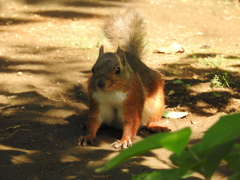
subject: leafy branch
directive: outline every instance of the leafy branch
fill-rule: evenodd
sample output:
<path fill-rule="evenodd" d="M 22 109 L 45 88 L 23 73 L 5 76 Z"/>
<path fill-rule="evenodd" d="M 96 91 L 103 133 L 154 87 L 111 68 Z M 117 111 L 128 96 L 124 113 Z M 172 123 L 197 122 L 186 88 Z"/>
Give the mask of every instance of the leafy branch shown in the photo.
<path fill-rule="evenodd" d="M 177 180 L 177 179 L 190 176 L 194 172 L 202 174 L 205 178 L 205 180 L 210 180 L 212 176 L 218 167 L 222 160 L 226 160 L 229 167 L 236 173 L 227 180 L 240 180 L 240 145 L 236 143 L 236 138 L 240 137 L 240 133 L 239 129 L 240 125 L 240 113 L 228 115 L 222 117 L 211 127 L 207 130 L 202 140 L 198 143 L 192 146 L 187 146 L 191 133 L 191 129 L 187 128 L 171 133 L 155 134 L 135 144 L 131 147 L 123 151 L 118 155 L 106 163 L 106 165 L 100 168 L 96 169 L 96 172 L 101 172 L 106 171 L 129 159 L 134 156 L 136 156 L 153 149 L 160 148 L 165 148 L 173 152 L 170 159 L 176 168 L 156 171 L 133 176 L 133 180 L 147 179 L 151 180 L 155 179 L 162 180 Z"/>

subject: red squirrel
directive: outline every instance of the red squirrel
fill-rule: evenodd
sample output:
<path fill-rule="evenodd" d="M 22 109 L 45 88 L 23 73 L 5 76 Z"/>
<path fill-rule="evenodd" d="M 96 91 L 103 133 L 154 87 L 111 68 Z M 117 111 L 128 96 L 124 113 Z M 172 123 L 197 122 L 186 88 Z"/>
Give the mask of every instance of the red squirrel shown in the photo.
<path fill-rule="evenodd" d="M 164 82 L 161 73 L 146 66 L 141 60 L 144 52 L 146 32 L 144 20 L 138 11 L 131 9 L 127 9 L 124 13 L 110 16 L 104 28 L 106 36 L 112 44 L 118 46 L 116 52 L 104 52 L 104 46 L 100 46 L 98 59 L 92 68 L 92 74 L 88 80 L 88 94 L 90 103 L 88 119 L 86 124 L 89 133 L 85 136 L 81 136 L 78 140 L 78 144 L 87 145 L 87 143 L 92 144 L 100 125 L 103 123 L 113 127 L 123 129 L 122 139 L 115 141 L 111 146 L 115 148 L 126 148 L 132 145 L 132 141 L 140 126 L 146 126 L 146 129 L 155 132 L 168 132 L 171 130 L 167 127 L 160 126 L 161 117 L 164 110 Z"/>

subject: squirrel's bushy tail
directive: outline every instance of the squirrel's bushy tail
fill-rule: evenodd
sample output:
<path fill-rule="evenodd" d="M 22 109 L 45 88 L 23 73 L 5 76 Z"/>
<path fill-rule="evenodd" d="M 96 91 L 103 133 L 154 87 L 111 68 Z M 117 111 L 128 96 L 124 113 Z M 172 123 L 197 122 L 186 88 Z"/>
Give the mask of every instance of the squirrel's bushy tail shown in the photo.
<path fill-rule="evenodd" d="M 144 19 L 139 12 L 135 9 L 126 9 L 124 13 L 110 16 L 106 22 L 104 29 L 104 30 L 106 36 L 114 46 L 118 46 L 125 51 L 130 53 L 141 59 L 142 56 L 144 52 L 144 49 L 146 41 L 145 39 L 146 33 Z"/>

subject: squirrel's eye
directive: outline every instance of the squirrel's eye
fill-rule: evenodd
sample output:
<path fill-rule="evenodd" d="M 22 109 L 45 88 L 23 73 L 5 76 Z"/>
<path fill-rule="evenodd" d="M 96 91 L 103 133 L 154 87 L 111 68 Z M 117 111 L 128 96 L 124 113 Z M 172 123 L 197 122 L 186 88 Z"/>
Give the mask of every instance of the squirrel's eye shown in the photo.
<path fill-rule="evenodd" d="M 120 67 L 117 67 L 116 72 L 115 70 L 115 74 L 120 74 L 121 72 Z"/>

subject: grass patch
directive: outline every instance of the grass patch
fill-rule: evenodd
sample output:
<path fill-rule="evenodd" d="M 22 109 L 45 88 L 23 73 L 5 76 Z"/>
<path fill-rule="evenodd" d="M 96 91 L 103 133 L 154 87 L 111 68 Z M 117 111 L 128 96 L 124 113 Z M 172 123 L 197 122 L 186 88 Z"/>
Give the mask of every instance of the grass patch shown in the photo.
<path fill-rule="evenodd" d="M 195 56 L 193 56 L 201 66 L 209 66 L 215 68 L 221 66 L 225 60 L 225 58 L 221 55 L 217 55 L 214 57 L 209 57 L 211 56 L 203 58 L 198 58 Z"/>
<path fill-rule="evenodd" d="M 70 40 L 70 46 L 76 46 L 80 48 L 81 49 L 90 49 L 95 47 L 99 47 L 101 42 L 102 42 L 103 38 L 103 34 L 102 36 L 93 38 L 92 39 L 87 36 L 80 36 L 79 38 L 75 39 L 75 38 Z"/>
<path fill-rule="evenodd" d="M 215 75 L 210 81 L 212 89 L 213 88 L 217 88 L 230 87 L 230 85 L 228 84 L 232 83 L 229 79 L 229 75 L 226 71 L 224 74 L 220 75 Z"/>
<path fill-rule="evenodd" d="M 234 82 L 230 80 L 229 75 L 229 73 L 225 72 L 223 74 L 217 75 L 215 74 L 213 78 L 210 81 L 210 85 L 212 89 L 212 92 L 215 97 L 220 97 L 222 96 L 218 93 L 214 92 L 214 88 L 223 88 L 227 87 L 230 88 L 230 84 L 235 84 Z"/>
<path fill-rule="evenodd" d="M 235 83 L 232 81 L 230 79 L 231 74 L 225 70 L 219 70 L 223 68 L 222 67 L 220 68 L 226 61 L 226 59 L 223 55 L 214 53 L 209 53 L 205 54 L 199 53 L 192 53 L 191 57 L 195 59 L 200 65 L 206 67 L 208 70 L 209 68 L 209 73 L 206 73 L 206 75 L 210 75 L 213 77 L 209 79 L 211 88 L 212 88 L 212 92 L 215 97 L 221 97 L 221 94 L 218 93 L 213 90 L 216 88 L 231 88 L 230 85 Z"/>

